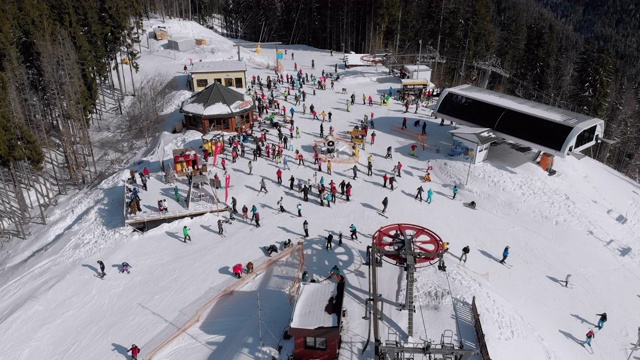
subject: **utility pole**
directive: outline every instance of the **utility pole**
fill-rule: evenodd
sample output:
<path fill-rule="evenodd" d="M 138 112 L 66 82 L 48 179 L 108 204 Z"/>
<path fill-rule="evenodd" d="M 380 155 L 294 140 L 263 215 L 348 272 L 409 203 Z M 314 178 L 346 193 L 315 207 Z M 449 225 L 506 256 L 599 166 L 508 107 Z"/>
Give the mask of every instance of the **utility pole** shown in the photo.
<path fill-rule="evenodd" d="M 419 42 L 419 54 L 417 64 L 417 77 L 420 78 L 420 67 L 421 55 L 422 39 L 420 39 Z"/>
<path fill-rule="evenodd" d="M 442 27 L 444 12 L 444 0 L 442 2 L 441 18 L 440 19 L 439 31 L 437 45 L 437 50 L 436 48 L 437 55 L 439 58 L 440 50 L 440 44 Z M 437 75 L 438 61 L 436 61 L 434 72 L 434 74 L 437 79 Z"/>
<path fill-rule="evenodd" d="M 396 55 L 398 55 L 399 47 L 400 36 L 401 18 L 402 12 L 402 8 L 401 6 L 400 10 L 398 22 L 397 38 L 396 43 L 396 52 L 395 50 Z"/>
<path fill-rule="evenodd" d="M 260 358 L 262 359 L 264 344 L 262 330 L 262 314 L 261 301 L 259 291 L 257 294 L 258 320 L 259 324 L 259 332 L 260 352 Z"/>

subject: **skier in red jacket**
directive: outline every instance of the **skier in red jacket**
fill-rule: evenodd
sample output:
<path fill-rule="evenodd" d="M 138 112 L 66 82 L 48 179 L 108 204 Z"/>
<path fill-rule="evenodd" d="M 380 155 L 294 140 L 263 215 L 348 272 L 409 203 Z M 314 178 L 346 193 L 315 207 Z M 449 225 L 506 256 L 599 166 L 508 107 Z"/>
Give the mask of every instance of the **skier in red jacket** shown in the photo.
<path fill-rule="evenodd" d="M 138 345 L 133 344 L 131 347 L 127 352 L 131 352 L 131 354 L 132 360 L 137 360 L 137 356 L 138 356 L 140 352 L 140 348 L 136 346 Z"/>

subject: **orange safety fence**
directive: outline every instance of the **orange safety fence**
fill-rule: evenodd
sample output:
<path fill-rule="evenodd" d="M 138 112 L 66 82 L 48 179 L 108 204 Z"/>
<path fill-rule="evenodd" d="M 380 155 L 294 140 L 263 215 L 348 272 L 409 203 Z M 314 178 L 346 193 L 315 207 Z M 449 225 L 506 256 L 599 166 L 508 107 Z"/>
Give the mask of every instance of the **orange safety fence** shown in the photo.
<path fill-rule="evenodd" d="M 302 268 L 304 256 L 302 242 L 296 245 L 283 251 L 276 255 L 268 259 L 255 267 L 253 272 L 244 276 L 240 279 L 231 279 L 220 285 L 230 284 L 222 289 L 215 287 L 210 289 L 187 308 L 196 307 L 194 311 L 181 311 L 177 318 L 170 322 L 174 326 L 165 328 L 168 329 L 167 334 L 161 333 L 142 347 L 142 349 L 152 349 L 144 359 L 151 360 L 164 348 L 200 321 L 202 316 L 216 302 L 226 296 L 233 294 L 233 292 L 244 286 L 249 280 L 254 278 L 275 264 L 282 259 L 293 254 L 295 250 L 299 250 L 301 257 L 300 264 L 298 268 L 298 273 Z M 290 295 L 294 295 L 292 289 Z M 296 280 L 300 278 L 299 273 Z"/>

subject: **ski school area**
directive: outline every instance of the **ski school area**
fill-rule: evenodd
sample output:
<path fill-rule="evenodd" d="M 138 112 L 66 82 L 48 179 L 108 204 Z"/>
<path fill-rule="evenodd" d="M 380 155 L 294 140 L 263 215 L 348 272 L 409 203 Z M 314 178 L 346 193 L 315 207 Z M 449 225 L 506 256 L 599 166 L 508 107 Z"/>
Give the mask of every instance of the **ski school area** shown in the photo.
<path fill-rule="evenodd" d="M 138 359 L 375 359 L 377 351 L 383 358 L 422 359 L 539 359 L 633 359 L 637 341 L 640 270 L 638 266 L 640 185 L 590 158 L 555 158 L 555 176 L 537 162 L 536 150 L 435 117 L 436 96 L 406 105 L 398 95 L 403 83 L 381 65 L 345 68 L 342 54 L 300 45 L 282 46 L 276 75 L 276 48 L 239 46 L 250 92 L 233 96 L 259 96 L 262 104 L 241 115 L 235 101 L 211 106 L 236 118 L 243 131 L 217 131 L 207 137 L 180 110 L 194 94 L 186 85 L 172 93 L 165 119 L 168 129 L 134 162 L 94 188 L 63 197 L 48 213 L 49 225 L 33 230 L 34 238 L 7 250 L 0 259 L 0 330 L 3 335 L 1 359 L 127 359 L 134 344 L 141 350 Z M 142 53 L 139 76 L 166 73 L 185 85 L 191 63 L 234 60 L 238 51 L 232 42 L 192 22 L 167 20 L 173 34 L 207 39 L 207 46 L 180 52 L 157 46 Z M 469 146 L 471 140 L 485 152 Z M 97 261 L 105 263 L 104 276 Z"/>

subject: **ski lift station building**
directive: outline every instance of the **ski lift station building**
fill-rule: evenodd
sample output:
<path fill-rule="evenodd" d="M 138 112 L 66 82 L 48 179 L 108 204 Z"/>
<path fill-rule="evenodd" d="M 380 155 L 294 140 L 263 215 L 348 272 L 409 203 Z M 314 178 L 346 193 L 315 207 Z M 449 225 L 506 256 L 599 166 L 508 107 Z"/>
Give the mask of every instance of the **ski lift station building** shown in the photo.
<path fill-rule="evenodd" d="M 295 305 L 289 332 L 294 338 L 294 360 L 305 360 L 309 359 L 320 360 L 337 360 L 341 340 L 340 336 L 343 314 L 342 310 L 345 282 L 334 283 L 326 281 L 324 282 L 312 282 L 302 283 L 300 291 Z"/>
<path fill-rule="evenodd" d="M 494 132 L 496 136 L 551 154 L 565 158 L 570 152 L 577 152 L 588 148 L 594 145 L 603 137 L 604 129 L 604 121 L 598 118 L 561 109 L 516 97 L 469 85 L 464 85 L 443 90 L 435 107 L 434 116 L 473 127 L 488 128 Z"/>

